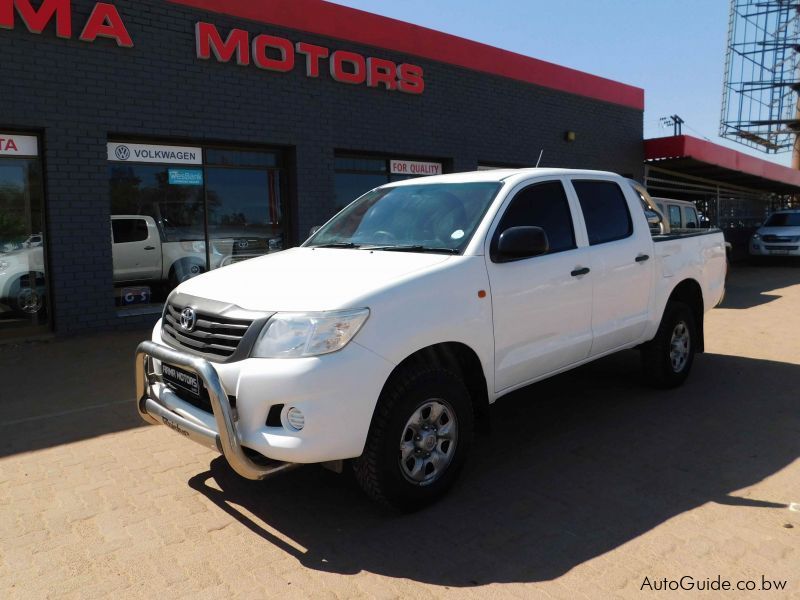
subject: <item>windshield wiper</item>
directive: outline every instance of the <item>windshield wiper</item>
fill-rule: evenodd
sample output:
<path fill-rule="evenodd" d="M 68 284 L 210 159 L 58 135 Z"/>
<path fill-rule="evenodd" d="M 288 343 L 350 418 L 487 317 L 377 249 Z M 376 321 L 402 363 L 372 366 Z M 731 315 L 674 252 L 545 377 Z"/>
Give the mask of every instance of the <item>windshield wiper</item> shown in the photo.
<path fill-rule="evenodd" d="M 354 249 L 361 248 L 361 245 L 350 242 L 335 242 L 333 243 L 311 246 L 313 248 L 335 248 Z"/>
<path fill-rule="evenodd" d="M 433 247 L 421 245 L 396 245 L 392 246 L 388 245 L 382 246 L 365 246 L 361 248 L 365 250 L 392 251 L 401 252 L 427 252 L 451 254 L 460 254 L 458 249 L 443 247 Z"/>

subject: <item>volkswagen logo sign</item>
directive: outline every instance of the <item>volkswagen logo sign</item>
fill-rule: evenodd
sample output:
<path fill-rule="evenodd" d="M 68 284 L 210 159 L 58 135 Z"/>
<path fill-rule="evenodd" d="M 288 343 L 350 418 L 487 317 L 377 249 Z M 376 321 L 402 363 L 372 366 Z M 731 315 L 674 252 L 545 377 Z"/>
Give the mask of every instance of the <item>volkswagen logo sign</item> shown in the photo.
<path fill-rule="evenodd" d="M 180 315 L 180 325 L 182 329 L 188 332 L 192 332 L 196 325 L 197 318 L 196 313 L 194 309 L 190 307 L 185 307 Z"/>
<path fill-rule="evenodd" d="M 127 161 L 130 157 L 130 150 L 127 146 L 123 145 L 118 145 L 114 151 L 116 158 L 122 161 Z"/>

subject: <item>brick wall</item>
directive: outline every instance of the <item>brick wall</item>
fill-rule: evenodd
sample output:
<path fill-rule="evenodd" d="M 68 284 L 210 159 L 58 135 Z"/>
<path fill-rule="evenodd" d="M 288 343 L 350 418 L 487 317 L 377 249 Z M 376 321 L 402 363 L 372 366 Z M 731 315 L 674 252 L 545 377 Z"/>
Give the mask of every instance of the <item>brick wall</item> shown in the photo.
<path fill-rule="evenodd" d="M 310 227 L 328 218 L 333 206 L 334 150 L 384 153 L 404 157 L 441 157 L 456 170 L 472 170 L 481 162 L 533 165 L 543 149 L 542 166 L 597 168 L 641 176 L 643 156 L 641 111 L 384 51 L 179 7 L 156 0 L 114 0 L 136 45 L 133 49 L 118 48 L 112 40 L 99 39 L 91 44 L 56 38 L 53 24 L 41 35 L 30 34 L 18 18 L 16 30 L 0 30 L 0 128 L 41 132 L 45 165 L 49 273 L 54 299 L 54 322 L 58 334 L 142 325 L 155 317 L 118 317 L 113 303 L 106 145 L 108 138 L 142 138 L 160 142 L 253 144 L 286 147 L 290 168 L 293 238 L 302 239 Z M 354 51 L 391 60 L 421 64 L 425 70 L 425 95 L 415 96 L 337 83 L 324 71 L 319 79 L 307 79 L 301 65 L 286 75 L 195 58 L 194 23 L 200 19 L 215 23 L 223 33 L 234 27 Z M 78 35 L 95 2 L 73 0 L 73 35 Z M 564 142 L 566 130 L 577 132 L 577 142 Z"/>

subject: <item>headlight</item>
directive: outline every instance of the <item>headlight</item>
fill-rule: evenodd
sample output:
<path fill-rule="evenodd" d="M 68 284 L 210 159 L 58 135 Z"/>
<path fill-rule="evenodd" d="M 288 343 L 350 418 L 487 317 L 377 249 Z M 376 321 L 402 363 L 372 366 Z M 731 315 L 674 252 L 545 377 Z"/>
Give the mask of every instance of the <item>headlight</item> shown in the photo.
<path fill-rule="evenodd" d="M 253 348 L 251 356 L 262 358 L 294 358 L 316 356 L 335 352 L 345 347 L 359 331 L 369 316 L 369 308 L 313 313 L 277 313 L 269 320 Z"/>
<path fill-rule="evenodd" d="M 760 240 L 761 237 L 760 234 L 756 233 L 754 233 L 752 237 L 753 242 L 754 241 L 756 241 Z"/>

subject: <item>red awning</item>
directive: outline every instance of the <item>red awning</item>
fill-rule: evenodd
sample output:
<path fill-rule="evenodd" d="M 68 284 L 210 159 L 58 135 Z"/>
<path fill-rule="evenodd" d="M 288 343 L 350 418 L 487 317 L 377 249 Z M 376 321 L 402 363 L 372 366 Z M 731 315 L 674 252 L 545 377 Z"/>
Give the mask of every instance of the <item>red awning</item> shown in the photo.
<path fill-rule="evenodd" d="M 800 171 L 749 155 L 700 139 L 685 135 L 645 140 L 645 159 L 647 163 L 684 174 L 736 185 L 777 193 L 800 193 Z"/>

